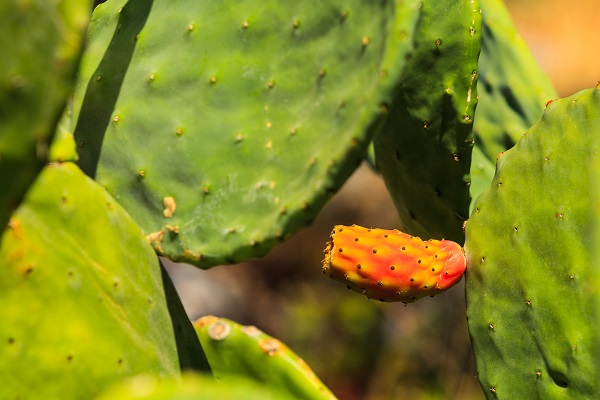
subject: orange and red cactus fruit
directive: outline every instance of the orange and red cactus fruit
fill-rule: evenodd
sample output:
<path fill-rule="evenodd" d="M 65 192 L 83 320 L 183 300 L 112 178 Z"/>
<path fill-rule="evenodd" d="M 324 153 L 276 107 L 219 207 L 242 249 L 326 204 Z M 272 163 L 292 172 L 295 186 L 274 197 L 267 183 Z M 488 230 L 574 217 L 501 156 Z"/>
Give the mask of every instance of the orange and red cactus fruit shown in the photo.
<path fill-rule="evenodd" d="M 436 295 L 459 283 L 466 268 L 466 261 L 462 247 L 457 243 L 447 240 L 424 240 L 396 230 L 370 229 L 355 225 L 349 226 L 336 225 L 333 229 L 330 240 L 324 252 L 323 269 L 324 274 L 335 280 L 344 284 L 349 288 L 370 298 L 388 302 L 397 301 L 406 303 L 415 301 L 423 297 Z"/>

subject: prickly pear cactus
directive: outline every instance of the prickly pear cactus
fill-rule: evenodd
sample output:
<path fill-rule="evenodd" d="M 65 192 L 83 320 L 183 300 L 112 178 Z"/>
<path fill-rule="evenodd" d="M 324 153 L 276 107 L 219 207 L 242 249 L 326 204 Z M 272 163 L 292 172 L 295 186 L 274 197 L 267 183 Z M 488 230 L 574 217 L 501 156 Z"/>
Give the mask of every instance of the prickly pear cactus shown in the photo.
<path fill-rule="evenodd" d="M 462 243 L 464 238 L 462 226 L 468 215 L 470 200 L 469 196 L 471 153 L 473 145 L 472 125 L 477 98 L 477 61 L 479 53 L 481 16 L 478 1 L 466 0 L 449 0 L 441 1 L 425 0 L 419 2 L 419 20 L 415 33 L 414 49 L 404 70 L 401 80 L 394 93 L 395 99 L 384 125 L 375 137 L 376 161 L 398 210 L 406 232 L 414 235 L 430 237 L 443 237 Z"/>
<path fill-rule="evenodd" d="M 158 262 L 155 254 L 131 219 L 115 201 L 72 163 L 48 166 L 39 176 L 10 222 L 1 239 L 0 257 L 0 376 L 5 378 L 0 386 L 0 399 L 59 399 L 92 398 L 106 385 L 120 378 L 145 372 L 165 377 L 178 375 L 178 360 L 173 331 L 163 292 Z"/>
<path fill-rule="evenodd" d="M 232 377 L 226 382 L 217 381 L 209 376 L 197 374 L 183 374 L 181 379 L 174 379 L 162 380 L 150 375 L 142 375 L 131 378 L 107 390 L 95 400 L 222 400 L 238 400 L 242 399 L 269 400 L 281 400 L 286 399 L 293 400 L 294 398 L 267 386 L 258 383 L 241 377 Z"/>
<path fill-rule="evenodd" d="M 369 229 L 355 225 L 351 226 L 334 226 L 330 240 L 325 251 L 326 255 L 323 264 L 323 273 L 333 279 L 346 285 L 350 289 L 371 298 L 386 301 L 413 302 L 423 297 L 436 295 L 450 288 L 460 281 L 467 265 L 461 246 L 454 242 L 446 240 L 429 240 L 425 241 L 397 230 Z"/>
<path fill-rule="evenodd" d="M 253 379 L 270 387 L 287 393 L 291 398 L 307 399 L 336 399 L 325 385 L 319 380 L 305 362 L 289 349 L 285 344 L 261 331 L 253 326 L 243 326 L 229 320 L 212 316 L 205 316 L 195 323 L 197 333 L 214 375 L 216 379 L 226 382 L 231 376 L 239 375 Z"/>
<path fill-rule="evenodd" d="M 403 67 L 417 12 L 400 1 L 375 2 L 363 1 L 250 1 L 222 2 L 117 0 L 100 5 L 95 12 L 74 101 L 75 138 L 79 147 L 80 166 L 119 200 L 141 227 L 158 253 L 203 267 L 264 255 L 275 244 L 311 221 L 327 199 L 340 186 L 363 158 L 372 128 L 390 101 L 389 93 Z"/>
<path fill-rule="evenodd" d="M 0 232 L 4 229 L 11 213 L 16 209 L 27 189 L 43 166 L 47 159 L 49 143 L 71 87 L 83 39 L 83 33 L 89 19 L 92 1 L 68 0 L 55 1 L 39 0 L 28 1 L 4 0 L 0 3 L 0 15 L 2 19 L 0 26 L 0 35 L 3 39 L 0 51 L 0 137 L 0 222 Z"/>
<path fill-rule="evenodd" d="M 598 264 L 591 263 L 595 248 L 594 204 L 591 200 L 592 188 L 597 191 L 598 181 L 591 181 L 590 164 L 598 162 L 600 147 L 600 87 L 549 103 L 540 120 L 522 137 L 518 143 L 499 158 L 493 182 L 478 200 L 466 228 L 467 271 L 466 276 L 467 316 L 480 382 L 489 399 L 537 398 L 542 399 L 588 399 L 600 397 L 600 309 L 597 301 L 598 289 L 591 282 Z"/>
<path fill-rule="evenodd" d="M 540 67 L 523 39 L 515 29 L 509 13 L 502 0 L 480 0 L 483 14 L 481 54 L 479 60 L 479 77 L 478 86 L 479 102 L 473 129 L 477 146 L 480 147 L 489 160 L 494 161 L 499 153 L 512 147 L 526 130 L 541 117 L 546 101 L 558 98 L 558 96 L 549 79 Z"/>

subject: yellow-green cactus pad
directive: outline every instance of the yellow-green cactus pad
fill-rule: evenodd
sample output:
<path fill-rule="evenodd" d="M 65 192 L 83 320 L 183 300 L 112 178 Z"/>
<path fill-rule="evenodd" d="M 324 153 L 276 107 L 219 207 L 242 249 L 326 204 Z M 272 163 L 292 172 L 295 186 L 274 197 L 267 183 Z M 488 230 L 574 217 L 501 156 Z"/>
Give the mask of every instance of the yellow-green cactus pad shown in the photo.
<path fill-rule="evenodd" d="M 154 376 L 142 375 L 131 378 L 103 392 L 96 400 L 242 400 L 295 400 L 296 398 L 243 377 L 232 377 L 228 382 L 220 382 L 209 376 L 197 374 L 183 374 L 181 379 L 160 380 Z"/>
<path fill-rule="evenodd" d="M 179 367 L 174 335 L 165 299 L 157 257 L 135 224 L 114 199 L 71 163 L 47 166 L 29 190 L 22 204 L 13 215 L 1 239 L 0 256 L 0 363 L 0 399 L 91 399 L 105 386 L 121 378 L 141 373 L 153 373 L 161 377 L 178 376 Z"/>

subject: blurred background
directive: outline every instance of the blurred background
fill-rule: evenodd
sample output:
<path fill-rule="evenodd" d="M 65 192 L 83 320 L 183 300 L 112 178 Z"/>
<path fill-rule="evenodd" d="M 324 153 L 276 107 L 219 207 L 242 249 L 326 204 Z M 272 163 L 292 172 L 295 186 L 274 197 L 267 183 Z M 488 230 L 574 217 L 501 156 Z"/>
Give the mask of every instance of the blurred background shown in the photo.
<path fill-rule="evenodd" d="M 401 304 L 371 301 L 324 277 L 321 271 L 322 252 L 334 224 L 357 224 L 370 227 L 398 228 L 402 226 L 382 179 L 364 164 L 331 200 L 311 227 L 297 234 L 262 259 L 203 271 L 188 265 L 165 262 L 178 290 L 190 318 L 196 319 L 204 315 L 226 317 L 247 325 L 254 325 L 285 342 L 304 359 L 341 400 L 426 399 L 482 399 L 483 395 L 477 380 L 465 317 L 464 288 L 462 284 L 435 298 L 426 298 L 405 307 Z M 509 0 L 507 4 L 519 30 L 562 97 L 595 85 L 600 78 L 600 5 L 597 0 L 583 0 L 568 3 L 558 0 Z"/>

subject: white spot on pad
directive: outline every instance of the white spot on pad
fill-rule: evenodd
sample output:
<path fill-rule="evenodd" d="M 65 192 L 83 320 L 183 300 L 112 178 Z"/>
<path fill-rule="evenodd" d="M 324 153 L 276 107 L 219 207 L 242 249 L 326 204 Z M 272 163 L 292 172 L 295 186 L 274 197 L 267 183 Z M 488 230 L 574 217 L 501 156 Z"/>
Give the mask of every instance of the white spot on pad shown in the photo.
<path fill-rule="evenodd" d="M 208 335 L 211 339 L 219 341 L 225 339 L 229 334 L 231 330 L 230 325 L 222 321 L 218 321 L 209 326 L 207 330 Z"/>
<path fill-rule="evenodd" d="M 242 332 L 246 334 L 247 336 L 254 337 L 258 336 L 262 334 L 262 331 L 255 326 L 245 326 L 242 328 Z"/>

